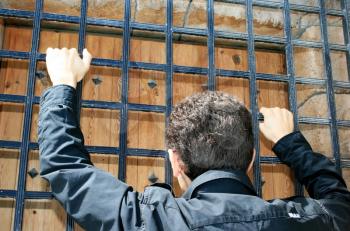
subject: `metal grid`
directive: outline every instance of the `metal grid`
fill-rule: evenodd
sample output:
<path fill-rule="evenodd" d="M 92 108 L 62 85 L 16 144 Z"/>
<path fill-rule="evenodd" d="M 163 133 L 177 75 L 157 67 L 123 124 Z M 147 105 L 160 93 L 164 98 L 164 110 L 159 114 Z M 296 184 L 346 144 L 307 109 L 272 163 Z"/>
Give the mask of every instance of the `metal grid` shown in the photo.
<path fill-rule="evenodd" d="M 131 5 L 129 0 L 125 0 L 123 21 L 87 17 L 87 0 L 81 0 L 81 16 L 75 16 L 63 15 L 43 12 L 43 0 L 36 0 L 35 12 L 30 11 L 9 9 L 0 9 L 0 16 L 29 19 L 33 19 L 32 43 L 30 52 L 22 52 L 6 50 L 0 50 L 0 58 L 24 59 L 29 60 L 29 70 L 26 96 L 16 95 L 0 94 L 0 102 L 10 102 L 21 103 L 25 105 L 22 141 L 14 141 L 0 140 L 0 148 L 20 149 L 20 161 L 17 190 L 0 190 L 0 197 L 8 197 L 16 199 L 14 230 L 21 230 L 25 199 L 48 199 L 52 198 L 51 192 L 34 192 L 25 190 L 28 155 L 29 150 L 38 149 L 38 144 L 30 141 L 30 128 L 33 104 L 39 104 L 39 97 L 34 96 L 35 77 L 37 61 L 45 61 L 45 54 L 38 53 L 39 37 L 41 20 L 63 22 L 79 24 L 79 39 L 78 50 L 80 54 L 85 46 L 86 29 L 87 25 L 106 26 L 123 29 L 123 49 L 122 60 L 115 60 L 96 58 L 92 59 L 92 65 L 98 66 L 117 67 L 122 68 L 122 85 L 121 102 L 114 102 L 82 100 L 81 95 L 82 85 L 78 84 L 78 103 L 81 107 L 119 110 L 121 115 L 120 126 L 119 147 L 87 146 L 88 152 L 119 155 L 119 179 L 125 181 L 126 165 L 126 156 L 167 157 L 165 150 L 155 150 L 127 148 L 127 137 L 128 111 L 139 111 L 165 113 L 167 119 L 170 115 L 172 107 L 173 73 L 199 74 L 208 76 L 208 90 L 216 90 L 216 76 L 248 79 L 250 84 L 250 103 L 253 119 L 254 138 L 257 155 L 254 167 L 254 183 L 260 197 L 262 188 L 260 164 L 265 163 L 269 164 L 280 163 L 277 157 L 270 157 L 260 156 L 258 124 L 259 120 L 257 97 L 257 80 L 265 80 L 283 82 L 288 83 L 289 99 L 289 106 L 295 117 L 294 122 L 297 128 L 298 123 L 330 125 L 333 154 L 333 159 L 339 171 L 343 168 L 350 168 L 350 160 L 340 158 L 338 131 L 336 127 L 341 126 L 350 127 L 350 120 L 337 120 L 335 106 L 334 87 L 346 89 L 350 89 L 350 63 L 349 12 L 345 0 L 342 0 L 342 10 L 325 9 L 325 0 L 319 0 L 319 7 L 314 7 L 291 4 L 286 0 L 282 3 L 266 1 L 238 0 L 227 0 L 223 2 L 246 5 L 247 33 L 231 33 L 214 30 L 214 0 L 207 0 L 207 29 L 201 29 L 173 27 L 173 0 L 167 0 L 166 25 L 160 25 L 131 22 L 130 17 Z M 128 68 L 161 71 L 166 72 L 166 106 L 160 106 L 128 103 Z M 130 31 L 134 29 L 161 32 L 166 34 L 166 64 L 135 62 L 129 62 Z M 203 36 L 207 36 L 208 56 L 208 67 L 204 68 L 173 65 L 173 33 Z M 216 69 L 214 57 L 215 38 L 237 39 L 247 41 L 249 70 L 243 71 Z M 319 85 L 326 85 L 329 114 L 329 118 L 298 117 L 296 95 L 296 83 Z M 285 47 L 287 74 L 283 75 L 256 73 L 254 42 L 265 42 L 281 44 Z M 300 76 L 295 77 L 293 57 L 293 46 L 298 46 L 314 48 L 322 48 L 326 79 L 317 79 Z M 283 37 L 255 35 L 253 28 L 253 6 L 260 6 L 278 9 L 283 9 L 285 33 Z M 318 14 L 320 19 L 322 40 L 318 42 L 305 41 L 292 38 L 290 10 Z M 349 82 L 333 81 L 330 54 L 330 50 L 342 51 L 346 52 Z M 342 17 L 345 45 L 328 44 L 326 15 Z M 166 182 L 172 183 L 172 175 L 169 161 L 166 161 Z M 67 230 L 74 230 L 73 220 L 68 216 L 67 225 Z M 300 184 L 296 183 L 296 195 L 303 195 L 303 189 Z"/>

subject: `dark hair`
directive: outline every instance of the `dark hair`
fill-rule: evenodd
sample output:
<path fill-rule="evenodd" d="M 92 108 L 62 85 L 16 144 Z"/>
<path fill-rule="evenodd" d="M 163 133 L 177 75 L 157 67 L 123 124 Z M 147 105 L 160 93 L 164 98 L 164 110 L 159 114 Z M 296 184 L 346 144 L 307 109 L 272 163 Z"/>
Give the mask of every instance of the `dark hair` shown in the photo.
<path fill-rule="evenodd" d="M 251 119 L 251 114 L 244 105 L 235 98 L 225 93 L 219 92 L 208 91 L 188 97 L 176 106 L 171 114 L 166 132 L 166 140 L 168 148 L 174 148 L 176 149 L 187 168 L 187 174 L 192 180 L 209 169 L 225 169 L 242 170 L 246 171 L 252 159 L 253 151 L 253 137 Z"/>

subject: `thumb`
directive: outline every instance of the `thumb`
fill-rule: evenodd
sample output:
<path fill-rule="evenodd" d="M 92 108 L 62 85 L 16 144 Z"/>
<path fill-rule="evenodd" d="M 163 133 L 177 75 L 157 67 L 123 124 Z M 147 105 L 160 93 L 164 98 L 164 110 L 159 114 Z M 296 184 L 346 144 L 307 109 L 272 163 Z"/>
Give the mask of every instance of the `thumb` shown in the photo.
<path fill-rule="evenodd" d="M 91 61 L 92 57 L 91 55 L 86 48 L 83 50 L 83 62 L 86 68 L 89 68 Z"/>

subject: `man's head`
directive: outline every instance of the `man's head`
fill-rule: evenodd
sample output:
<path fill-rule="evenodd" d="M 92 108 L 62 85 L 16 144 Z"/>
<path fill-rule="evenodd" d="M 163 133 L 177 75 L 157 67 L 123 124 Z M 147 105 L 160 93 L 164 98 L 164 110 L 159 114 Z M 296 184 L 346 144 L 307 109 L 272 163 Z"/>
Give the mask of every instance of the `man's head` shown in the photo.
<path fill-rule="evenodd" d="M 192 180 L 201 174 L 208 170 L 229 169 L 246 171 L 253 157 L 253 139 L 251 119 L 251 114 L 243 104 L 230 95 L 220 92 L 215 92 L 207 91 L 207 92 L 196 94 L 187 98 L 175 107 L 170 117 L 169 124 L 166 133 L 166 139 L 168 148 L 176 150 L 177 160 L 177 164 L 179 163 L 185 174 Z M 174 161 L 172 163 L 174 169 Z"/>

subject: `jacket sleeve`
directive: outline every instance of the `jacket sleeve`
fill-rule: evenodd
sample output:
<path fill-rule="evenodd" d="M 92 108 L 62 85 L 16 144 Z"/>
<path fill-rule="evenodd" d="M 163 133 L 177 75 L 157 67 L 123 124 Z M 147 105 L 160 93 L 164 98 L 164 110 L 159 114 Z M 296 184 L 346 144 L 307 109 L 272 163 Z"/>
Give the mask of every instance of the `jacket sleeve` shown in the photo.
<path fill-rule="evenodd" d="M 273 148 L 273 150 L 280 159 L 283 162 L 289 166 L 294 170 L 296 178 L 305 186 L 311 198 L 315 198 L 318 202 L 327 212 L 333 219 L 336 230 L 344 230 L 343 228 L 349 226 L 350 214 L 350 193 L 347 189 L 346 185 L 340 173 L 336 169 L 335 165 L 325 156 L 321 154 L 313 152 L 312 148 L 302 134 L 298 130 L 280 139 Z"/>
<path fill-rule="evenodd" d="M 321 154 L 313 152 L 312 148 L 302 134 L 298 131 L 286 136 L 279 140 L 273 148 L 273 150 L 280 159 L 283 162 L 292 168 L 295 172 L 296 177 L 306 188 L 311 198 L 320 199 L 337 197 L 341 197 L 345 199 L 349 199 L 350 194 L 342 177 L 338 172 L 334 164 L 325 156 Z"/>
<path fill-rule="evenodd" d="M 129 225 L 137 226 L 140 222 L 138 193 L 131 190 L 133 189 L 111 175 L 94 167 L 91 162 L 88 153 L 84 147 L 83 136 L 78 124 L 76 117 L 77 113 L 76 104 L 76 92 L 74 88 L 64 85 L 59 85 L 51 88 L 44 93 L 41 99 L 39 117 L 38 136 L 41 169 L 40 174 L 49 181 L 54 197 L 63 205 L 65 209 L 81 226 L 87 230 L 109 230 L 134 229 Z"/>

